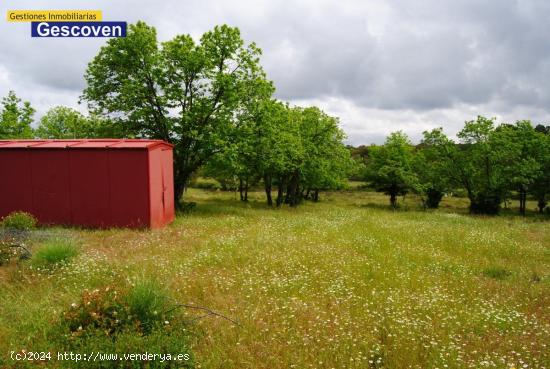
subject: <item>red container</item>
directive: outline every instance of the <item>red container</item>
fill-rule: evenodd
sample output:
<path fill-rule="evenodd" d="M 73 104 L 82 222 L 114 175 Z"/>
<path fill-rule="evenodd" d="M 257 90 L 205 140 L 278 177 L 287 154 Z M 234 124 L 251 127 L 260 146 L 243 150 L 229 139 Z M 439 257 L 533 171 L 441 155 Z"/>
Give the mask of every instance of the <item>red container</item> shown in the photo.
<path fill-rule="evenodd" d="M 113 227 L 158 228 L 173 221 L 175 216 L 173 188 L 173 146 L 163 141 L 155 140 L 130 140 L 92 139 L 86 140 L 0 140 L 0 218 L 14 211 L 26 211 L 36 216 L 40 223 L 106 228 Z"/>

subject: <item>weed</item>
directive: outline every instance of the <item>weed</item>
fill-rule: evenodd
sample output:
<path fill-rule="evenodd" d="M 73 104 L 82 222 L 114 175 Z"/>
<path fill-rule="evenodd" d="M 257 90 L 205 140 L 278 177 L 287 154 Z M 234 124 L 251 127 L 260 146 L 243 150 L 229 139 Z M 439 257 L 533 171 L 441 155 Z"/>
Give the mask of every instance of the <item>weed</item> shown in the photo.
<path fill-rule="evenodd" d="M 78 254 L 78 250 L 71 239 L 53 239 L 47 241 L 38 248 L 31 258 L 31 264 L 37 268 L 47 268 L 56 266 L 60 264 L 68 262 Z"/>

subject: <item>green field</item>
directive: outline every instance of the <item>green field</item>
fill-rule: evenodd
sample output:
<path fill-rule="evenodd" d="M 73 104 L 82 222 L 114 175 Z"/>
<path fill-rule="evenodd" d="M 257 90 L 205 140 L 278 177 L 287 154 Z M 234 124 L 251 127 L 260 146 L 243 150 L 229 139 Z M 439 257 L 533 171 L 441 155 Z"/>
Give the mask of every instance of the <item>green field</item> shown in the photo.
<path fill-rule="evenodd" d="M 0 267 L 0 363 L 7 367 L 18 367 L 6 354 L 13 350 L 60 350 L 48 341 L 52 326 L 58 324 L 61 312 L 79 299 L 83 290 L 113 286 L 125 286 L 137 280 L 154 279 L 178 302 L 206 307 L 238 321 L 240 325 L 212 315 L 185 323 L 190 336 L 189 348 L 197 368 L 550 368 L 550 222 L 535 217 L 523 218 L 517 216 L 475 217 L 467 215 L 464 199 L 444 199 L 441 211 L 422 211 L 411 197 L 399 211 L 391 211 L 383 195 L 358 191 L 324 194 L 320 203 L 307 202 L 297 208 L 267 209 L 258 191 L 247 205 L 236 200 L 234 194 L 190 189 L 185 200 L 197 202 L 196 210 L 179 216 L 171 227 L 152 231 L 114 230 L 62 230 L 79 244 L 80 253 L 65 267 L 39 272 L 27 261 Z M 182 309 L 183 318 L 190 319 L 201 314 L 193 309 Z M 59 365 L 52 361 L 47 367 Z"/>

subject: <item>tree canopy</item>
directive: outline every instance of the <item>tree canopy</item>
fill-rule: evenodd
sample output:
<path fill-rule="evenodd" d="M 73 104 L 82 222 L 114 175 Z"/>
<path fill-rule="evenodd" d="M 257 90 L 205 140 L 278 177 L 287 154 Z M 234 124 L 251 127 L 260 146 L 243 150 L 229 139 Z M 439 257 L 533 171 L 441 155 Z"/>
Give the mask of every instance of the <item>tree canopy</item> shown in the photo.
<path fill-rule="evenodd" d="M 190 35 L 180 35 L 164 43 L 158 43 L 155 29 L 142 22 L 129 26 L 127 37 L 110 39 L 90 63 L 85 76 L 87 86 L 82 96 L 93 112 L 107 116 L 114 121 L 125 126 L 137 137 L 148 137 L 161 139 L 174 144 L 175 166 L 175 196 L 178 201 L 191 175 L 215 154 L 221 152 L 235 137 L 238 116 L 248 98 L 269 85 L 259 62 L 260 51 L 255 44 L 245 44 L 238 29 L 224 25 L 203 34 L 198 43 Z"/>
<path fill-rule="evenodd" d="M 24 102 L 19 98 L 16 95 L 14 91 L 9 91 L 8 95 L 2 99 L 0 115 L 0 139 L 33 138 L 33 130 L 31 126 L 35 109 L 31 107 L 30 103 L 26 101 Z"/>

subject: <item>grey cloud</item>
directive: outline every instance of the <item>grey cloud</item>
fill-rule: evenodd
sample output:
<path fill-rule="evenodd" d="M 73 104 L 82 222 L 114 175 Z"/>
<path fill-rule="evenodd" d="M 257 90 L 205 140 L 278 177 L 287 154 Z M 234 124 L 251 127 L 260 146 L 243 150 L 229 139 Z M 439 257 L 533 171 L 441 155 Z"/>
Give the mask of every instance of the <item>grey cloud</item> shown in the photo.
<path fill-rule="evenodd" d="M 240 28 L 245 39 L 256 42 L 264 51 L 262 62 L 269 77 L 275 82 L 278 98 L 301 104 L 317 103 L 339 117 L 352 142 L 376 142 L 391 130 L 403 129 L 415 137 L 426 127 L 442 125 L 455 132 L 465 120 L 474 118 L 476 114 L 496 115 L 508 120 L 528 118 L 549 121 L 550 86 L 547 82 L 550 78 L 550 3 L 543 0 L 483 0 L 444 1 L 384 0 L 354 1 L 319 0 L 285 1 L 253 0 L 228 2 L 219 0 L 163 1 L 117 1 L 98 0 L 84 4 L 66 0 L 48 1 L 48 8 L 102 8 L 106 20 L 145 21 L 157 27 L 160 40 L 166 40 L 182 32 L 197 37 L 217 24 L 226 23 Z M 86 66 L 105 40 L 95 39 L 31 39 L 29 25 L 4 22 L 0 23 L 0 94 L 12 88 L 43 110 L 49 105 L 66 104 L 75 106 L 84 84 L 83 76 Z M 1 12 L 11 9 L 37 8 L 36 1 L 15 0 L 0 6 Z"/>

